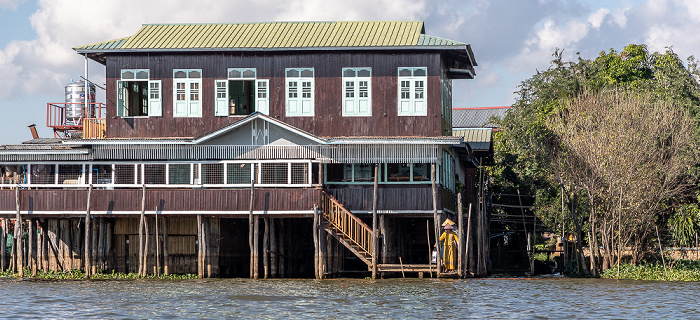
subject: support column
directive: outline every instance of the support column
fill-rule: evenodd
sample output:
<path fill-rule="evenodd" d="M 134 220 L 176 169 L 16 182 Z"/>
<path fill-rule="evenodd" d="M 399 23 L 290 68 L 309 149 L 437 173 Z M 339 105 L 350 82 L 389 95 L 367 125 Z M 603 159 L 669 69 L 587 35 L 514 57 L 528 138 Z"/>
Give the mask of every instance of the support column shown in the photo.
<path fill-rule="evenodd" d="M 159 220 L 157 212 L 158 212 L 157 208 L 156 207 L 156 212 L 154 220 L 154 226 L 155 230 L 154 234 L 155 246 L 155 258 L 156 274 L 159 278 L 160 276 L 161 271 L 160 254 L 159 230 Z"/>
<path fill-rule="evenodd" d="M 4 271 L 3 272 L 7 270 L 7 257 L 6 253 L 7 241 L 7 233 L 9 225 L 8 220 L 7 218 L 2 218 L 2 220 L 1 224 L 2 229 L 0 232 L 0 245 L 1 249 L 0 258 L 1 259 L 0 264 L 0 271 Z"/>
<path fill-rule="evenodd" d="M 375 163 L 374 168 L 373 205 L 372 212 L 372 280 L 377 278 L 377 269 L 378 256 L 379 252 L 378 245 L 379 238 L 378 237 L 377 227 L 378 223 L 377 218 L 377 207 L 378 187 L 379 165 Z"/>
<path fill-rule="evenodd" d="M 144 269 L 145 267 L 143 261 L 144 261 L 143 257 L 144 253 L 143 251 L 144 247 L 143 238 L 143 232 L 145 220 L 145 208 L 146 190 L 145 183 L 142 187 L 142 196 L 141 211 L 139 229 L 139 266 L 138 273 L 140 278 L 144 273 Z"/>
<path fill-rule="evenodd" d="M 270 246 L 271 244 L 270 251 L 270 274 L 272 278 L 278 277 L 278 246 L 276 233 L 276 229 L 277 219 L 270 219 Z"/>
<path fill-rule="evenodd" d="M 202 215 L 198 213 L 197 218 L 197 229 L 198 257 L 197 262 L 198 260 L 198 278 L 204 278 L 204 259 L 203 250 L 204 252 L 203 243 L 203 236 Z"/>
<path fill-rule="evenodd" d="M 28 234 L 28 263 L 33 277 L 37 275 L 37 265 L 36 252 L 35 248 L 38 249 L 38 246 L 36 246 L 36 242 L 37 238 L 36 233 L 36 219 L 29 219 Z"/>
<path fill-rule="evenodd" d="M 472 247 L 470 243 L 471 243 L 472 216 L 471 214 L 472 210 L 472 205 L 470 202 L 468 210 L 467 225 L 465 239 L 466 237 L 465 254 L 465 261 L 464 272 L 465 276 L 468 272 L 468 266 L 472 265 L 471 261 L 472 255 L 471 251 Z"/>
<path fill-rule="evenodd" d="M 17 252 L 16 257 L 16 269 L 18 270 L 18 274 L 20 278 L 24 277 L 23 252 L 23 239 L 22 222 L 20 210 L 20 191 L 19 187 L 15 187 L 16 203 L 16 212 L 15 235 L 14 242 L 16 243 L 15 247 Z"/>
<path fill-rule="evenodd" d="M 459 233 L 458 236 L 458 276 L 462 279 L 464 276 L 463 270 L 464 258 L 463 260 L 464 254 L 464 231 L 463 210 L 462 193 L 461 191 L 457 193 L 457 205 Z"/>
<path fill-rule="evenodd" d="M 433 209 L 434 226 L 435 238 L 435 242 L 437 250 L 436 268 L 437 272 L 436 273 L 439 278 L 441 271 L 441 258 L 439 242 L 439 237 L 440 233 L 439 231 L 440 223 L 437 211 L 437 195 L 436 172 L 436 164 L 432 162 L 431 167 L 431 181 L 432 187 Z"/>
<path fill-rule="evenodd" d="M 253 241 L 253 279 L 259 279 L 259 237 L 259 217 L 254 215 L 253 222 L 254 220 Z"/>
<path fill-rule="evenodd" d="M 91 220 L 90 216 L 91 210 L 91 205 L 93 186 L 92 184 L 89 184 L 87 199 L 86 212 L 84 223 L 85 236 L 84 251 L 84 260 L 85 274 L 88 280 L 91 276 L 92 269 L 91 262 Z"/>
<path fill-rule="evenodd" d="M 164 273 L 166 276 L 169 275 L 169 263 L 168 242 L 168 221 L 166 217 L 164 217 L 163 220 L 163 251 Z"/>
<path fill-rule="evenodd" d="M 263 238 L 263 267 L 264 271 L 263 278 L 268 280 L 269 274 L 269 270 L 270 270 L 269 266 L 270 244 L 270 221 L 268 216 L 263 219 L 265 227 Z"/>
<path fill-rule="evenodd" d="M 319 236 L 319 216 L 317 211 L 317 207 L 314 203 L 313 214 L 313 218 L 312 231 L 314 247 L 314 270 L 316 279 L 320 279 L 321 277 L 320 251 L 320 247 L 319 245 L 320 241 Z"/>
<path fill-rule="evenodd" d="M 254 258 L 254 226 L 253 208 L 254 202 L 254 185 L 255 181 L 254 178 L 251 182 L 249 205 L 249 246 L 250 252 L 249 273 L 249 277 L 252 278 L 254 277 L 254 265 L 255 267 Z"/>

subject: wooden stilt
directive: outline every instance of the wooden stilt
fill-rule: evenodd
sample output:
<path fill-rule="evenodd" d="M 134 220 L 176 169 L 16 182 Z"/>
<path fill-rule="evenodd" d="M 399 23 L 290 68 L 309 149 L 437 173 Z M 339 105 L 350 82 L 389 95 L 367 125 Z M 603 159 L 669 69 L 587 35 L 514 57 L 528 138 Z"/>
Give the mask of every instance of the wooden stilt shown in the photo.
<path fill-rule="evenodd" d="M 372 219 L 372 279 L 377 279 L 377 268 L 379 249 L 378 245 L 379 239 L 377 229 L 378 226 L 377 209 L 378 187 L 379 165 L 375 163 L 374 168 L 374 177 L 373 196 Z"/>
<path fill-rule="evenodd" d="M 255 178 L 251 182 L 250 194 L 249 211 L 249 237 L 250 259 L 249 268 L 250 268 L 249 272 L 250 278 L 254 278 L 254 265 L 255 267 L 254 258 L 254 239 L 253 241 L 254 235 L 254 219 L 253 215 L 254 199 L 254 190 Z"/>
<path fill-rule="evenodd" d="M 203 217 L 203 222 L 202 226 L 203 228 L 202 233 L 203 249 L 203 262 L 205 266 L 205 277 L 211 277 L 212 275 L 211 257 L 210 250 L 211 252 L 210 235 L 209 237 L 210 231 L 210 225 L 211 219 Z"/>
<path fill-rule="evenodd" d="M 279 219 L 280 229 L 280 244 L 279 249 L 280 253 L 279 274 L 281 277 L 285 277 L 287 269 L 286 267 L 286 263 L 288 260 L 286 256 L 286 244 L 287 238 L 285 235 L 285 219 Z M 315 266 L 314 268 L 316 268 L 316 264 Z"/>
<path fill-rule="evenodd" d="M 472 204 L 470 203 L 469 205 L 468 212 L 466 232 L 465 238 L 466 242 L 465 249 L 465 256 L 466 264 L 464 267 L 465 271 L 464 274 L 467 274 L 468 269 L 466 265 L 472 266 L 471 265 L 470 261 L 472 256 L 471 251 L 472 247 L 471 244 L 471 240 L 472 218 L 472 214 L 471 216 L 472 208 Z"/>
<path fill-rule="evenodd" d="M 96 274 L 99 266 L 97 261 L 98 257 L 97 252 L 98 248 L 99 228 L 98 219 L 94 217 L 91 221 L 91 241 L 90 239 L 91 245 L 91 264 L 92 268 L 91 273 L 92 275 Z"/>
<path fill-rule="evenodd" d="M 146 277 L 148 273 L 148 266 L 149 244 L 149 234 L 148 219 L 146 216 L 144 219 L 144 241 L 143 268 L 143 272 L 142 277 Z"/>
<path fill-rule="evenodd" d="M 89 184 L 88 192 L 86 209 L 86 213 L 84 221 L 85 238 L 84 249 L 84 271 L 87 279 L 90 279 L 92 270 L 91 262 L 91 216 L 90 218 L 93 186 L 92 184 Z"/>
<path fill-rule="evenodd" d="M 277 219 L 271 218 L 270 221 L 270 275 L 273 279 L 278 277 L 278 245 L 276 233 L 277 229 L 276 225 L 277 223 Z"/>
<path fill-rule="evenodd" d="M 142 196 L 141 211 L 139 229 L 139 254 L 138 258 L 139 266 L 138 272 L 139 276 L 142 276 L 144 272 L 143 255 L 144 255 L 143 248 L 144 250 L 143 234 L 145 215 L 145 210 L 146 190 L 145 183 L 142 187 Z"/>
<path fill-rule="evenodd" d="M 29 223 L 28 228 L 28 265 L 33 276 L 37 276 L 37 266 L 35 246 L 37 237 L 36 234 L 36 219 L 29 219 L 28 222 Z"/>
<path fill-rule="evenodd" d="M 259 242 L 259 217 L 255 216 L 253 219 L 254 223 L 253 238 L 253 248 L 254 246 L 253 255 L 253 279 L 259 279 Z"/>
<path fill-rule="evenodd" d="M 23 226 L 20 210 L 20 187 L 15 188 L 16 202 L 16 214 L 15 235 L 15 239 L 14 239 L 17 244 L 15 247 L 17 252 L 16 259 L 18 274 L 20 278 L 24 277 L 23 252 L 23 235 L 22 224 Z"/>
<path fill-rule="evenodd" d="M 319 261 L 319 270 L 320 276 L 319 274 L 320 279 L 325 279 L 328 270 L 327 263 L 328 249 L 326 245 L 326 232 L 323 225 L 323 219 L 320 213 L 318 213 L 319 217 L 319 225 L 318 230 L 320 254 Z"/>
<path fill-rule="evenodd" d="M 320 269 L 321 264 L 320 263 L 320 248 L 319 243 L 320 245 L 319 238 L 319 217 L 315 203 L 314 205 L 314 213 L 313 218 L 312 231 L 314 246 L 314 270 L 316 279 L 320 279 L 321 272 Z"/>
<path fill-rule="evenodd" d="M 439 278 L 441 271 L 441 256 L 439 248 L 439 231 L 440 223 L 437 211 L 437 196 L 436 173 L 436 167 L 435 163 L 431 163 L 431 181 L 432 187 L 433 209 L 433 215 L 434 225 L 435 239 L 436 247 L 438 248 L 438 252 L 436 262 L 436 273 Z"/>
<path fill-rule="evenodd" d="M 198 276 L 200 279 L 204 278 L 204 271 L 203 250 L 204 252 L 202 238 L 203 238 L 202 215 L 198 213 L 197 218 L 197 227 L 198 237 L 197 235 L 198 243 Z"/>
<path fill-rule="evenodd" d="M 163 271 L 166 276 L 169 275 L 169 266 L 170 260 L 169 262 L 168 243 L 168 220 L 164 216 L 163 221 L 163 257 L 164 267 Z"/>
<path fill-rule="evenodd" d="M 1 261 L 0 262 L 0 268 L 3 272 L 7 270 L 7 254 L 6 256 L 7 240 L 8 226 L 9 226 L 7 218 L 2 218 L 2 229 L 0 232 L 0 247 L 1 251 L 0 256 Z"/>
<path fill-rule="evenodd" d="M 159 231 L 159 220 L 157 212 L 158 212 L 157 207 L 156 210 L 156 214 L 154 220 L 154 229 L 155 227 L 154 238 L 155 247 L 156 251 L 155 256 L 156 276 L 160 276 L 161 269 L 160 256 L 160 252 Z"/>
<path fill-rule="evenodd" d="M 264 276 L 263 274 L 264 279 L 268 279 L 269 275 L 269 264 L 270 242 L 270 222 L 268 217 L 265 217 L 264 220 L 265 230 L 264 228 L 263 243 L 263 260 Z"/>
<path fill-rule="evenodd" d="M 461 279 L 463 277 L 464 249 L 464 234 L 463 213 L 462 192 L 457 192 L 457 208 L 459 232 L 458 237 L 458 275 Z"/>

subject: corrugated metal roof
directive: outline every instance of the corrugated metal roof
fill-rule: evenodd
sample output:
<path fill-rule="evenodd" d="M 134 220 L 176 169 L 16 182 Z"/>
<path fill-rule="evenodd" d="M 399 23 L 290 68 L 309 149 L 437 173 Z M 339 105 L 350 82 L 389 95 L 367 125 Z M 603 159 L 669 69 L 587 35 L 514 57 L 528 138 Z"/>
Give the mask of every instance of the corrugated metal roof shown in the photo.
<path fill-rule="evenodd" d="M 489 118 L 493 116 L 503 118 L 510 107 L 487 107 L 483 108 L 458 108 L 452 109 L 452 128 L 477 128 L 488 127 L 492 128 L 497 126 L 495 124 L 490 122 Z"/>
<path fill-rule="evenodd" d="M 168 50 L 261 49 L 343 48 L 368 47 L 452 47 L 457 46 L 467 48 L 466 43 L 425 35 L 423 21 L 342 21 L 340 22 L 281 22 L 226 24 L 146 24 L 133 36 L 73 48 L 79 52 L 152 50 Z"/>
<path fill-rule="evenodd" d="M 490 150 L 492 141 L 492 128 L 475 128 L 473 129 L 461 129 L 452 131 L 453 136 L 460 137 L 464 138 L 464 142 L 469 144 L 472 150 Z"/>

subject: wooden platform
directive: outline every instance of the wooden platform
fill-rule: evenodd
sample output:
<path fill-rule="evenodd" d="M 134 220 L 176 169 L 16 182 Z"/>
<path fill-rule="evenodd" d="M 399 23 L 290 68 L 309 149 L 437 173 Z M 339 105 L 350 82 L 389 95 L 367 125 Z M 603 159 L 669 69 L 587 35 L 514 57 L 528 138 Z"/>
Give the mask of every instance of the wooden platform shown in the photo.
<path fill-rule="evenodd" d="M 378 264 L 378 271 L 383 272 L 436 272 L 436 265 L 422 264 Z"/>

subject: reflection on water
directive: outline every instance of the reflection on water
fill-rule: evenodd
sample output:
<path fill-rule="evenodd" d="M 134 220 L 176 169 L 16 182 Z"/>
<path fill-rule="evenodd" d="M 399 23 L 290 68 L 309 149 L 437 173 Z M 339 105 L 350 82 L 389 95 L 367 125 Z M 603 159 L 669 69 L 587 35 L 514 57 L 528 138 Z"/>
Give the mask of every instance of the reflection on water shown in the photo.
<path fill-rule="evenodd" d="M 111 281 L 53 281 L 0 279 L 0 318 L 223 318 L 246 317 L 279 318 L 429 318 L 566 318 L 573 317 L 596 318 L 692 318 L 700 316 L 697 301 L 700 291 L 698 283 L 622 281 L 593 279 L 537 279 L 531 280 L 477 279 L 455 280 L 419 279 L 364 280 L 354 279 L 324 280 L 259 280 L 223 279 L 176 281 L 139 280 Z"/>

